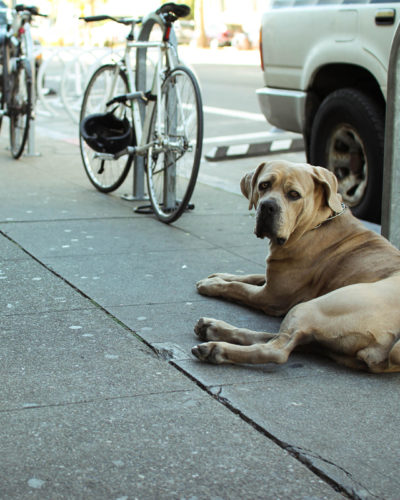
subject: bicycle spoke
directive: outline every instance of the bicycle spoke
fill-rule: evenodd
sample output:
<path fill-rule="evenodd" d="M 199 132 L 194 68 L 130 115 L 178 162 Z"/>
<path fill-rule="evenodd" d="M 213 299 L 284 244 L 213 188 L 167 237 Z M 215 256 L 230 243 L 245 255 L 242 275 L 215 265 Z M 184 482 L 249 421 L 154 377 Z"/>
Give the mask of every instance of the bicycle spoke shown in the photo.
<path fill-rule="evenodd" d="M 126 75 L 115 65 L 109 64 L 100 67 L 93 75 L 89 82 L 83 98 L 80 120 L 91 114 L 102 113 L 106 112 L 106 104 L 110 99 L 116 95 L 128 92 L 128 84 Z M 95 153 L 86 143 L 80 134 L 80 144 L 81 154 L 85 170 L 91 182 L 99 191 L 106 192 L 110 192 L 118 188 L 124 181 L 129 171 L 132 160 L 132 157 L 124 156 L 116 160 L 106 160 L 98 158 Z M 123 117 L 126 112 L 126 107 L 120 104 L 113 114 L 119 118 Z"/>
<path fill-rule="evenodd" d="M 185 67 L 177 67 L 172 71 L 163 84 L 160 104 L 154 108 L 151 131 L 149 142 L 155 141 L 155 145 L 150 150 L 147 167 L 149 192 L 153 207 L 158 217 L 165 222 L 173 222 L 182 214 L 188 204 L 194 188 L 200 163 L 203 127 L 200 92 L 193 74 Z"/>

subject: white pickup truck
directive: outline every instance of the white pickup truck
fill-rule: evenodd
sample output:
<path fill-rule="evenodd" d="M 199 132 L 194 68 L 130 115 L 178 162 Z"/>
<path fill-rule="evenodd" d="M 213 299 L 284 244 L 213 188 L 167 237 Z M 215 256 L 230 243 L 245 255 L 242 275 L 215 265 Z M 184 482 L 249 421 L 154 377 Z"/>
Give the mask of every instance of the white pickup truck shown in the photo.
<path fill-rule="evenodd" d="M 400 3 L 375 1 L 367 3 L 362 0 L 344 0 L 340 3 L 334 0 L 273 0 L 270 9 L 263 14 L 260 47 L 263 65 L 265 87 L 257 90 L 260 107 L 269 122 L 279 128 L 303 134 L 308 162 L 313 164 L 325 166 L 336 174 L 344 201 L 357 216 L 378 222 L 380 218 L 381 203 L 387 76 L 391 44 L 400 19 Z"/>

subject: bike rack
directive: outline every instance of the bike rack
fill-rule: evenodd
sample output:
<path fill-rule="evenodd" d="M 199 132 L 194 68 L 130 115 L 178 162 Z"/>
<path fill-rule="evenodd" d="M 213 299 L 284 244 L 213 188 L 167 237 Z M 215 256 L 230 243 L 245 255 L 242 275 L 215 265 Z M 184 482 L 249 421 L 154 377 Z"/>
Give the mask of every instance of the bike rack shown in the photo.
<path fill-rule="evenodd" d="M 382 235 L 386 237 L 395 247 L 400 248 L 400 135 L 400 59 L 399 55 L 400 49 L 400 24 L 396 31 L 392 44 L 389 61 L 387 89 L 386 121 L 385 130 L 384 166 L 383 175 L 382 212 Z"/>
<path fill-rule="evenodd" d="M 136 155 L 134 159 L 133 172 L 133 195 L 125 195 L 123 198 L 130 201 L 139 201 L 148 200 L 145 190 L 145 161 L 144 156 Z M 147 91 L 146 85 L 147 73 L 146 61 L 147 51 L 146 47 L 136 48 L 136 87 L 137 91 Z M 142 22 L 142 26 L 138 37 L 138 41 L 148 41 L 150 36 L 151 31 L 154 25 L 163 25 L 163 20 L 157 15 L 151 12 Z M 177 48 L 177 41 L 175 33 L 172 27 L 170 38 L 171 43 Z M 143 102 L 139 104 L 141 115 L 143 120 L 145 111 Z"/>
<path fill-rule="evenodd" d="M 37 96 L 36 82 L 35 65 L 35 61 L 34 59 L 30 61 L 32 78 L 32 83 L 31 81 L 32 89 L 32 111 L 29 125 L 28 138 L 28 149 L 26 155 L 29 156 L 40 156 L 40 153 L 36 152 L 36 139 L 35 141 L 36 135 L 35 129 L 36 119 L 35 121 L 36 115 L 35 110 L 36 106 Z M 33 55 L 33 45 L 31 48 Z"/>

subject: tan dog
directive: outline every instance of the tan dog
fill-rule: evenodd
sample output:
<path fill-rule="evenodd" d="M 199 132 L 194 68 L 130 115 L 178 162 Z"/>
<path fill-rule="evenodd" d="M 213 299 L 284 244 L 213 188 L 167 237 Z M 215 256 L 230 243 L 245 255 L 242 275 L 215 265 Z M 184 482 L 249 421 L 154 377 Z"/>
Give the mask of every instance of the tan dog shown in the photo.
<path fill-rule="evenodd" d="M 279 316 L 286 314 L 278 334 L 262 333 L 236 328 L 222 321 L 208 318 L 201 318 L 194 329 L 200 340 L 209 341 L 193 348 L 192 352 L 197 358 L 214 363 L 285 363 L 293 349 L 302 344 L 316 343 L 333 359 L 352 368 L 366 369 L 372 372 L 400 372 L 400 252 L 382 237 L 366 229 L 342 204 L 334 175 L 324 168 L 281 161 L 273 161 L 261 165 L 242 179 L 241 190 L 250 202 L 249 208 L 256 207 L 255 235 L 270 238 L 270 254 L 268 258 L 266 275 L 237 276 L 228 274 L 214 274 L 196 284 L 200 294 L 222 297 L 260 309 L 269 315 Z"/>

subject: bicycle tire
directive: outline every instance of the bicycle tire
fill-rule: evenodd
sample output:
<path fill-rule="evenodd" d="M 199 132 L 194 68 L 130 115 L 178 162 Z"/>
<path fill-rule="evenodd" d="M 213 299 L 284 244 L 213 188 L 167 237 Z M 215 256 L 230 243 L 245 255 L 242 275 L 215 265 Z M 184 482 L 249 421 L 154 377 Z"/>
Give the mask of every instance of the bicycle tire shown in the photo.
<path fill-rule="evenodd" d="M 106 111 L 106 104 L 114 95 L 129 93 L 128 79 L 126 74 L 123 70 L 119 68 L 117 81 L 113 83 L 113 79 L 116 71 L 116 65 L 112 64 L 106 64 L 99 67 L 93 74 L 89 81 L 85 91 L 82 103 L 80 115 L 81 122 L 87 115 L 97 113 L 102 113 Z M 85 171 L 90 181 L 96 189 L 104 193 L 108 193 L 113 191 L 119 187 L 123 183 L 127 176 L 132 162 L 132 156 L 123 156 L 116 160 L 103 160 L 95 157 L 95 153 L 84 140 L 79 132 L 79 138 L 81 155 Z M 115 110 L 114 115 L 122 118 L 127 108 L 121 104 Z"/>
<path fill-rule="evenodd" d="M 10 105 L 8 111 L 9 115 L 10 135 L 10 147 L 13 158 L 17 159 L 22 155 L 28 138 L 32 108 L 32 75 L 31 68 L 27 60 L 21 58 L 16 60 L 16 69 L 11 74 L 11 94 Z"/>
<path fill-rule="evenodd" d="M 163 112 L 161 118 L 161 131 L 157 132 L 158 106 L 154 105 L 149 131 L 148 143 L 155 142 L 150 148 L 147 157 L 147 179 L 149 196 L 154 213 L 162 222 L 169 223 L 176 221 L 187 208 L 194 190 L 200 165 L 203 135 L 203 115 L 200 89 L 196 78 L 190 69 L 185 66 L 177 66 L 166 77 L 161 88 L 161 100 L 160 105 Z"/>
<path fill-rule="evenodd" d="M 0 102 L 1 110 L 5 111 L 5 101 L 6 89 L 5 87 L 8 80 L 8 51 L 7 44 L 5 36 L 6 36 L 5 29 L 3 33 L 3 28 L 0 28 L 1 58 L 1 63 L 2 69 L 0 77 Z M 0 115 L 0 129 L 1 129 L 3 114 L 2 112 Z"/>

